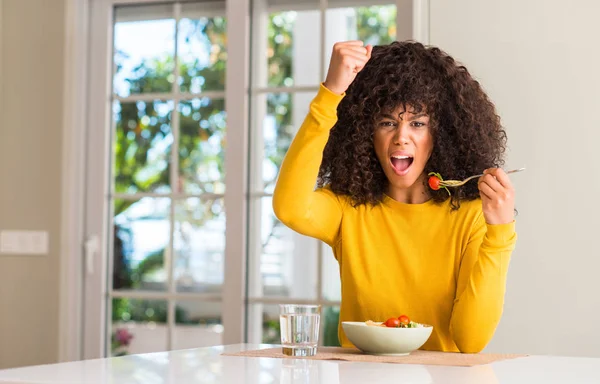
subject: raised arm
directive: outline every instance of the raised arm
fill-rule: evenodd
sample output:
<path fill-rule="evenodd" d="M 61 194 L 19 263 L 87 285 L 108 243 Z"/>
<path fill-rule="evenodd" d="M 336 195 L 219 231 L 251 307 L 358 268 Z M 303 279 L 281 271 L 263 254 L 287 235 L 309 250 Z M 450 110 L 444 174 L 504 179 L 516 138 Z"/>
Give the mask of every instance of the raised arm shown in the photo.
<path fill-rule="evenodd" d="M 329 137 L 329 132 L 337 120 L 337 107 L 344 96 L 346 90 L 370 57 L 371 47 L 364 47 L 359 40 L 335 44 L 326 81 L 321 85 L 318 93 L 311 103 L 309 112 L 294 139 L 285 157 L 280 170 L 273 197 L 273 207 L 276 217 L 290 228 L 302 234 L 320 239 L 332 246 L 339 230 L 343 209 L 341 200 L 328 189 L 324 188 L 315 190 L 315 187 L 324 149 Z"/>
<path fill-rule="evenodd" d="M 322 85 L 319 92 L 311 104 L 309 112 L 293 141 L 283 161 L 278 178 L 273 197 L 273 206 L 275 214 L 279 220 L 292 229 L 304 235 L 315 237 L 331 245 L 337 233 L 342 215 L 342 207 L 338 198 L 330 191 L 326 189 L 314 190 L 322 158 L 323 151 L 329 136 L 329 131 L 337 121 L 336 108 L 343 96 L 334 94 Z"/>

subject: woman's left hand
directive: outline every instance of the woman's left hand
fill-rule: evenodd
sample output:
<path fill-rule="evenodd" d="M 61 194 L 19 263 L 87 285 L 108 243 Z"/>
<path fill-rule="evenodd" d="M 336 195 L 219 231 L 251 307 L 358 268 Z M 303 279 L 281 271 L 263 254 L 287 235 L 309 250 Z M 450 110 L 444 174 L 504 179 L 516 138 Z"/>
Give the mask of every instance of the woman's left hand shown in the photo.
<path fill-rule="evenodd" d="M 512 184 L 507 174 L 501 168 L 492 168 L 484 171 L 484 176 L 479 178 L 478 185 L 482 202 L 483 213 L 487 224 L 493 225 L 496 224 L 507 224 L 514 221 L 514 209 L 515 205 L 514 200 L 515 192 Z"/>

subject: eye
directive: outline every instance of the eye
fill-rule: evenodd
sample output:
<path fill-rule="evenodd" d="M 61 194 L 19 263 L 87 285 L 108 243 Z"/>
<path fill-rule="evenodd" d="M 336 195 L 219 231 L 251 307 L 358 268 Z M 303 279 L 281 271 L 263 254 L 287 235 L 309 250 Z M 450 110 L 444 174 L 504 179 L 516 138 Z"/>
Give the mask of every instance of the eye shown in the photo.
<path fill-rule="evenodd" d="M 420 128 L 426 126 L 427 124 L 423 122 L 417 121 L 413 121 L 412 123 L 411 121 L 411 126 L 418 128 Z"/>
<path fill-rule="evenodd" d="M 383 121 L 378 124 L 379 127 L 388 128 L 392 127 L 392 128 L 396 126 L 397 124 L 396 122 L 392 121 Z"/>

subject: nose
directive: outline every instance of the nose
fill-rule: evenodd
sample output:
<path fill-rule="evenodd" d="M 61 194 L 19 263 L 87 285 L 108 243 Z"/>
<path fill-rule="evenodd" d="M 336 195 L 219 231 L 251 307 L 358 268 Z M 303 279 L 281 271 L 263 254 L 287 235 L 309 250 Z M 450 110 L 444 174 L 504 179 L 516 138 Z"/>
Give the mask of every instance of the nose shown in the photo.
<path fill-rule="evenodd" d="M 393 140 L 393 144 L 398 145 L 404 145 L 408 143 L 408 139 L 407 137 L 408 131 L 404 126 L 403 124 L 400 124 L 394 133 Z"/>

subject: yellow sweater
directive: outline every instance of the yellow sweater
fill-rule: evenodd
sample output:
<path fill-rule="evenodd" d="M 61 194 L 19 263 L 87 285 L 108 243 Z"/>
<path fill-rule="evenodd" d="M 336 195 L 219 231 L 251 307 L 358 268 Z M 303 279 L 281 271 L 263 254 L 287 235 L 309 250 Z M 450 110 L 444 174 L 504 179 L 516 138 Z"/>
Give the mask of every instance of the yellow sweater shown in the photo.
<path fill-rule="evenodd" d="M 337 120 L 336 107 L 345 95 L 336 95 L 322 85 L 282 164 L 273 199 L 274 212 L 283 223 L 299 233 L 319 239 L 331 246 L 340 267 L 342 294 L 340 321 L 380 321 L 406 314 L 414 321 L 433 325 L 434 329 L 431 337 L 421 349 L 472 353 L 481 351 L 492 338 L 502 313 L 509 260 L 516 241 L 515 224 L 487 225 L 482 214 L 481 201 L 463 202 L 459 211 L 451 211 L 449 203 L 437 204 L 431 201 L 421 204 L 407 204 L 398 202 L 386 196 L 382 204 L 372 207 L 364 205 L 353 207 L 348 197 L 336 195 L 327 188 L 314 189 L 324 149 L 331 129 Z M 338 326 L 338 336 L 343 347 L 352 346 L 344 334 L 342 326 Z"/>

